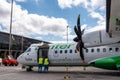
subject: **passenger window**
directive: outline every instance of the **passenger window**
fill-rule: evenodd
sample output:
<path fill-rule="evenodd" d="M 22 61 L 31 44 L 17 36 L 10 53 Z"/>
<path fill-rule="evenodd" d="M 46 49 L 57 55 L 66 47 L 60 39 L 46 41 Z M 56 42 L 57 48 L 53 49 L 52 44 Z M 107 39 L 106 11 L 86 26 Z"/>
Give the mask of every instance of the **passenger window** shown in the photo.
<path fill-rule="evenodd" d="M 112 52 L 112 48 L 109 48 L 109 51 Z"/>
<path fill-rule="evenodd" d="M 75 50 L 75 53 L 77 53 L 77 50 Z"/>
<path fill-rule="evenodd" d="M 97 48 L 97 52 L 100 52 L 100 50 L 101 49 Z"/>
<path fill-rule="evenodd" d="M 91 52 L 94 52 L 94 49 L 91 49 Z"/>
<path fill-rule="evenodd" d="M 57 50 L 55 50 L 55 54 L 57 54 Z"/>
<path fill-rule="evenodd" d="M 65 53 L 67 53 L 67 50 L 65 50 Z"/>
<path fill-rule="evenodd" d="M 106 52 L 106 48 L 103 48 L 103 52 Z"/>
<path fill-rule="evenodd" d="M 70 53 L 72 53 L 72 50 L 70 50 Z"/>
<path fill-rule="evenodd" d="M 60 53 L 62 53 L 62 50 L 60 50 Z"/>
<path fill-rule="evenodd" d="M 119 50 L 119 48 L 115 48 L 115 51 L 118 52 Z"/>
<path fill-rule="evenodd" d="M 86 53 L 88 53 L 88 49 L 86 49 Z"/>

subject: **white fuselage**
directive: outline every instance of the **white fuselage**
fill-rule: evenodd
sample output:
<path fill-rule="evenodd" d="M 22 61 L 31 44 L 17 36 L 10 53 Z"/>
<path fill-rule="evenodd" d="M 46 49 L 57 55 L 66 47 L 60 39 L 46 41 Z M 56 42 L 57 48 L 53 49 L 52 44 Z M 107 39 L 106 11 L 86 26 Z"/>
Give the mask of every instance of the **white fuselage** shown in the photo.
<path fill-rule="evenodd" d="M 83 36 L 83 40 L 85 44 L 85 47 L 88 49 L 83 49 L 85 58 L 85 63 L 83 64 L 80 57 L 79 53 L 77 53 L 76 48 L 76 44 L 78 43 L 61 44 L 50 44 L 48 45 L 49 47 L 47 56 L 50 62 L 50 65 L 53 66 L 65 66 L 67 64 L 70 66 L 77 66 L 84 65 L 88 65 L 92 62 L 98 59 L 109 57 L 116 56 L 120 56 L 120 43 L 115 43 L 120 41 L 120 38 L 115 36 L 114 35 L 111 39 L 109 36 L 104 30 L 100 31 L 96 31 L 89 34 L 87 34 Z M 22 64 L 27 65 L 31 65 L 33 66 L 38 65 L 38 57 L 37 52 L 38 54 L 38 49 L 35 48 L 39 48 L 37 47 L 42 46 L 42 44 L 33 44 L 35 45 L 31 45 L 28 49 L 28 50 L 24 52 L 24 53 L 19 56 L 17 60 Z"/>

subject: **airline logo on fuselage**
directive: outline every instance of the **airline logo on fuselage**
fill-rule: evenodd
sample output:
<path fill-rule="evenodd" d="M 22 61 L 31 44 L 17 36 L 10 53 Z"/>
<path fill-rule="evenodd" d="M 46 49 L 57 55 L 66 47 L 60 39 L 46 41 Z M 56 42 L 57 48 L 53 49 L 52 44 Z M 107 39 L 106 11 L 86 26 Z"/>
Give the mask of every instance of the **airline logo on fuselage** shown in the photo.
<path fill-rule="evenodd" d="M 68 49 L 74 44 L 59 44 L 55 45 L 53 45 L 49 48 L 52 49 Z"/>

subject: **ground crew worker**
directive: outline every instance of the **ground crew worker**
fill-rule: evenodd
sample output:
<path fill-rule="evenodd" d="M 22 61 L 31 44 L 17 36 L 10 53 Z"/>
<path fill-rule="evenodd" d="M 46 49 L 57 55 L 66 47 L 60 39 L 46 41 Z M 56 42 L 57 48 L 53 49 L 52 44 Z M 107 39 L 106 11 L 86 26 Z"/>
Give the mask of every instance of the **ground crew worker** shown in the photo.
<path fill-rule="evenodd" d="M 48 58 L 45 58 L 44 63 L 44 72 L 48 72 L 48 67 L 49 63 Z"/>
<path fill-rule="evenodd" d="M 38 72 L 41 72 L 42 71 L 43 59 L 44 58 L 40 57 L 38 63 Z"/>

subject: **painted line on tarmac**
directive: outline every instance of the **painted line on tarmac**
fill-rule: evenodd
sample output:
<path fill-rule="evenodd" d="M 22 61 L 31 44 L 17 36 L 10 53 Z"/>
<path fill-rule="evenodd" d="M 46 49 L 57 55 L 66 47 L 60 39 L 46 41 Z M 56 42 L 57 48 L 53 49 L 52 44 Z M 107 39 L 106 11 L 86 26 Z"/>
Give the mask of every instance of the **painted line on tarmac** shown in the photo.
<path fill-rule="evenodd" d="M 0 77 L 5 76 L 12 75 L 16 73 L 6 73 L 8 74 L 4 74 L 0 75 Z"/>

